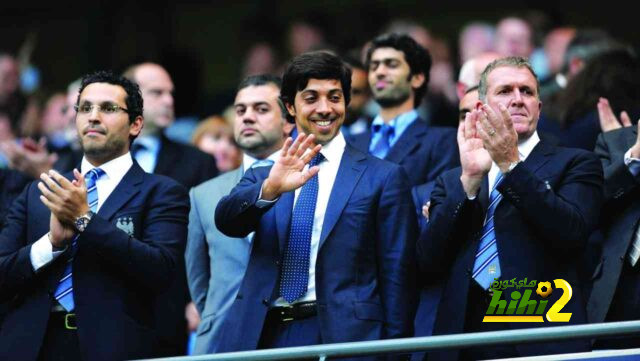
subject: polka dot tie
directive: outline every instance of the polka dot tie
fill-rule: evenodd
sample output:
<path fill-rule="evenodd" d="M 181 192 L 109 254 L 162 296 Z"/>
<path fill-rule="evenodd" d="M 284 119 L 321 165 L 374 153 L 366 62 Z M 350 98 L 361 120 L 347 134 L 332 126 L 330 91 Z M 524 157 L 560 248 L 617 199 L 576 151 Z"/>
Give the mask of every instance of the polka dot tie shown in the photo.
<path fill-rule="evenodd" d="M 67 261 L 67 262 L 61 278 L 54 294 L 54 297 L 67 312 L 72 312 L 75 307 L 73 296 L 72 269 L 73 256 Z M 101 168 L 94 168 L 87 172 L 85 177 L 87 189 L 87 200 L 91 211 L 96 212 L 98 201 L 98 194 L 96 184 L 97 179 L 104 175 L 105 173 Z M 71 243 L 73 255 L 74 255 L 77 249 L 77 240 L 78 236 L 76 236 Z"/>
<path fill-rule="evenodd" d="M 293 210 L 288 242 L 286 246 L 280 279 L 280 296 L 284 298 L 287 302 L 292 303 L 304 295 L 307 290 L 309 274 L 310 250 L 313 222 L 319 186 L 317 174 L 309 180 L 303 185 Z M 325 159 L 319 152 L 311 161 L 309 165 L 311 167 L 317 165 Z"/>

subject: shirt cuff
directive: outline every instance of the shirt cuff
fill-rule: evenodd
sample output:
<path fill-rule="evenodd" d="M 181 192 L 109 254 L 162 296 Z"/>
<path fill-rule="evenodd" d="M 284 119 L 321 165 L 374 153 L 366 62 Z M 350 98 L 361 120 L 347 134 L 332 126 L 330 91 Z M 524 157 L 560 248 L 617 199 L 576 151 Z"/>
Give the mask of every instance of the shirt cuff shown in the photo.
<path fill-rule="evenodd" d="M 66 247 L 60 251 L 53 251 L 53 248 L 48 236 L 50 234 L 46 233 L 32 245 L 30 252 L 30 258 L 34 271 L 39 271 L 38 270 L 52 261 L 65 251 Z"/>
<path fill-rule="evenodd" d="M 276 202 L 279 198 L 279 197 L 273 200 L 266 200 L 262 199 L 262 185 L 260 188 L 260 192 L 258 196 L 258 199 L 255 204 L 257 208 L 265 208 L 271 205 Z"/>
<path fill-rule="evenodd" d="M 640 173 L 640 159 L 631 157 L 631 149 L 630 149 L 625 153 L 624 158 L 624 162 L 627 167 L 634 177 L 638 177 Z"/>

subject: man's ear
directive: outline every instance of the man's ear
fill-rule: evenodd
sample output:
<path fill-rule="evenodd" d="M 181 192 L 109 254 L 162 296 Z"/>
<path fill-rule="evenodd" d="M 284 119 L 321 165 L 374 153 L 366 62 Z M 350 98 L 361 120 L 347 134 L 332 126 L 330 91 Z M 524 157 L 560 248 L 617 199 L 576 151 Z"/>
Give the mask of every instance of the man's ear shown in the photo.
<path fill-rule="evenodd" d="M 418 73 L 412 75 L 410 80 L 412 88 L 415 89 L 420 88 L 423 84 L 425 80 L 425 75 L 422 73 Z"/>
<path fill-rule="evenodd" d="M 285 103 L 285 105 L 290 116 L 295 117 L 296 113 L 295 110 L 295 106 L 291 104 L 287 103 Z"/>
<path fill-rule="evenodd" d="M 475 105 L 475 110 L 480 110 L 481 106 L 482 108 L 483 102 L 478 100 Z"/>
<path fill-rule="evenodd" d="M 132 122 L 130 126 L 130 130 L 129 134 L 132 136 L 138 136 L 143 128 L 144 126 L 144 120 L 142 116 L 139 116 L 134 119 L 133 124 Z"/>

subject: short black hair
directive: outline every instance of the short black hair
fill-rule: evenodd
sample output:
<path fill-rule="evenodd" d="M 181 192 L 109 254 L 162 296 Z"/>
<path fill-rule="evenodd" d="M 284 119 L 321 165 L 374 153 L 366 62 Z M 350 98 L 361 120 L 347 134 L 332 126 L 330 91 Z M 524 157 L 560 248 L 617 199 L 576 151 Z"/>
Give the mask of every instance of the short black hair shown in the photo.
<path fill-rule="evenodd" d="M 252 86 L 260 86 L 267 85 L 271 84 L 275 86 L 280 90 L 282 87 L 282 79 L 278 76 L 271 74 L 260 74 L 258 75 L 252 75 L 247 77 L 241 81 L 237 88 L 236 94 L 243 89 Z M 286 117 L 287 111 L 282 101 L 282 99 L 278 98 L 278 104 L 281 110 L 283 117 Z"/>
<path fill-rule="evenodd" d="M 425 80 L 419 88 L 415 89 L 414 107 L 418 106 L 422 100 L 427 90 L 427 86 L 429 81 L 430 69 L 432 64 L 432 60 L 429 52 L 408 35 L 397 33 L 388 33 L 379 36 L 372 40 L 371 44 L 366 53 L 366 66 L 368 70 L 370 66 L 371 57 L 374 51 L 379 48 L 392 48 L 403 52 L 406 60 L 410 68 L 410 76 L 423 73 Z"/>
<path fill-rule="evenodd" d="M 111 71 L 96 71 L 96 72 L 88 74 L 82 78 L 77 100 L 75 105 L 79 105 L 80 95 L 87 86 L 94 83 L 106 83 L 122 87 L 126 93 L 125 102 L 130 124 L 134 122 L 137 117 L 143 115 L 143 99 L 138 85 L 134 82 L 120 75 L 115 74 Z"/>
<path fill-rule="evenodd" d="M 345 101 L 345 105 L 349 105 L 351 93 L 351 69 L 337 56 L 325 51 L 314 51 L 305 53 L 295 57 L 288 65 L 283 76 L 281 92 L 281 98 L 284 104 L 294 104 L 294 100 L 297 92 L 302 90 L 307 86 L 309 79 L 320 79 L 324 80 L 331 79 L 339 80 L 341 84 L 343 94 Z M 294 123 L 294 118 L 287 111 L 287 120 Z"/>

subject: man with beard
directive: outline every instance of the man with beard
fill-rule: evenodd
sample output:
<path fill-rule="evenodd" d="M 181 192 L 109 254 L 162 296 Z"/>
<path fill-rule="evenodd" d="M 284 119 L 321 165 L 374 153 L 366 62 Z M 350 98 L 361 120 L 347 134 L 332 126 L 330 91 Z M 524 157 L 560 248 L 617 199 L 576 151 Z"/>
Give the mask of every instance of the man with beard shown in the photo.
<path fill-rule="evenodd" d="M 191 205 L 186 256 L 187 274 L 192 298 L 202 318 L 198 328 L 194 354 L 216 353 L 220 341 L 221 329 L 226 314 L 235 299 L 248 263 L 252 240 L 252 235 L 239 239 L 227 237 L 218 230 L 212 216 L 220 199 L 228 194 L 249 169 L 271 165 L 277 158 L 286 137 L 291 131 L 294 125 L 286 121 L 286 110 L 279 98 L 281 82 L 280 78 L 270 75 L 258 75 L 249 77 L 240 83 L 235 101 L 234 137 L 239 147 L 244 151 L 243 162 L 240 168 L 230 171 L 191 189 L 190 193 Z"/>
<path fill-rule="evenodd" d="M 158 294 L 170 284 L 183 251 L 186 238 L 189 205 L 186 190 L 176 182 L 167 178 L 145 173 L 132 158 L 128 148 L 143 126 L 143 102 L 137 85 L 122 77 L 106 72 L 97 72 L 83 78 L 76 104 L 77 114 L 75 123 L 84 153 L 80 169 L 63 176 L 53 170 L 40 175 L 41 182 L 32 182 L 15 201 L 8 215 L 8 223 L 0 235 L 0 301 L 9 300 L 9 309 L 0 332 L 0 360 L 114 360 L 148 358 L 154 356 L 155 338 L 152 305 Z"/>
<path fill-rule="evenodd" d="M 431 62 L 431 58 L 428 52 L 407 35 L 393 34 L 385 34 L 373 40 L 367 52 L 366 63 L 368 70 L 369 85 L 375 99 L 381 107 L 380 113 L 373 121 L 370 131 L 354 136 L 352 141 L 354 146 L 375 156 L 402 165 L 407 173 L 412 186 L 432 181 L 444 171 L 459 165 L 458 153 L 455 144 L 455 131 L 449 128 L 429 127 L 418 115 L 415 109 L 420 103 L 426 93 Z"/>
<path fill-rule="evenodd" d="M 406 176 L 399 165 L 379 160 L 348 145 L 340 131 L 350 97 L 351 71 L 337 56 L 324 52 L 312 52 L 295 57 L 284 72 L 281 97 L 288 111 L 288 118 L 295 120 L 298 133 L 296 140 L 287 138 L 274 165 L 250 169 L 230 194 L 219 202 L 215 216 L 216 224 L 221 231 L 231 237 L 245 237 L 254 232 L 250 259 L 242 284 L 225 321 L 219 351 L 262 349 L 412 336 L 412 322 L 415 309 L 414 254 L 416 225 Z"/>

